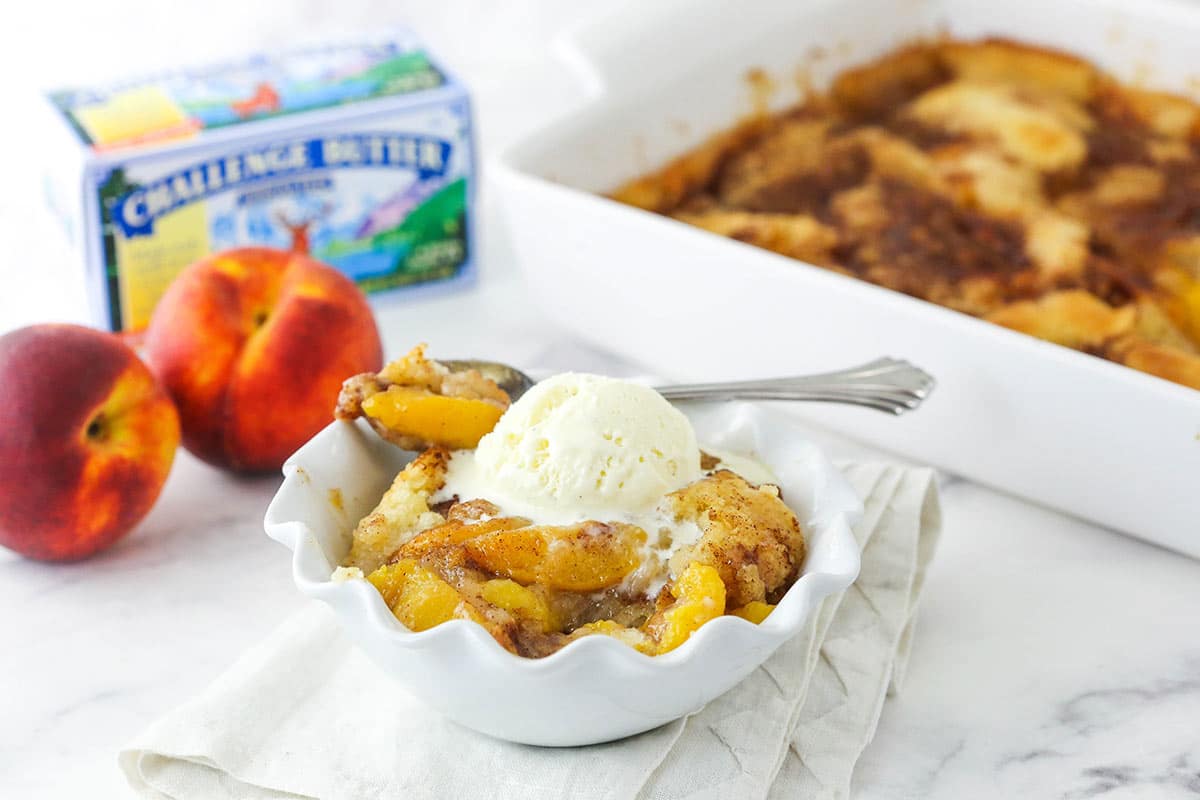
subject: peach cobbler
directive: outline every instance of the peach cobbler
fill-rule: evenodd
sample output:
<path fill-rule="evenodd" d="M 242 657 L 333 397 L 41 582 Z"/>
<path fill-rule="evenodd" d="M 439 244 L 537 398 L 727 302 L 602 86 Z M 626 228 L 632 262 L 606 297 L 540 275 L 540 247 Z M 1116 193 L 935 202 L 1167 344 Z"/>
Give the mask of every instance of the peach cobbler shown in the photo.
<path fill-rule="evenodd" d="M 666 166 L 615 191 L 615 199 L 751 244 L 967 313 L 1200 390 L 1200 106 L 1183 98 L 1124 85 L 1077 57 L 1003 41 L 972 42 L 941 41 L 911 46 L 841 75 L 829 89 L 785 113 L 752 119 Z"/>
<path fill-rule="evenodd" d="M 339 404 L 340 417 L 368 416 L 387 439 L 426 448 L 399 473 L 376 507 L 355 526 L 350 550 L 334 579 L 364 578 L 376 587 L 397 619 L 416 632 L 452 619 L 474 620 L 507 649 L 521 656 L 542 657 L 585 635 L 609 635 L 651 656 L 677 648 L 705 622 L 727 613 L 760 623 L 799 575 L 806 551 L 800 521 L 782 499 L 767 468 L 747 457 L 701 451 L 688 418 L 650 388 L 595 375 L 565 374 L 542 381 L 511 405 L 501 389 L 477 372 L 450 373 L 417 349 L 376 376 L 359 376 L 348 381 Z M 433 403 L 436 398 L 500 404 L 493 429 L 478 437 L 482 408 L 445 406 L 439 422 L 368 408 L 369 399 L 395 391 L 399 386 L 404 402 Z"/>

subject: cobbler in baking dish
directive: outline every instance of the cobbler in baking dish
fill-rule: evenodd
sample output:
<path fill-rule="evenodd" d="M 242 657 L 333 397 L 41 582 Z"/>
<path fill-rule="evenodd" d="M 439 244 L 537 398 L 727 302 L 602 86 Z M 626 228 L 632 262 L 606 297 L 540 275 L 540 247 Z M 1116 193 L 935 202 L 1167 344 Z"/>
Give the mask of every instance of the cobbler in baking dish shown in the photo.
<path fill-rule="evenodd" d="M 417 349 L 379 374 L 348 380 L 338 410 L 344 420 L 366 415 L 388 440 L 427 447 L 399 473 L 374 510 L 357 523 L 349 551 L 333 578 L 368 580 L 403 625 L 418 632 L 453 619 L 469 619 L 483 626 L 505 649 L 522 656 L 541 658 L 584 636 L 607 635 L 652 656 L 674 650 L 705 623 L 727 613 L 760 623 L 798 577 L 807 550 L 800 522 L 783 500 L 768 469 L 750 457 L 700 450 L 689 419 L 651 388 L 599 376 L 564 374 L 540 382 L 513 404 L 498 386 L 477 372 L 451 373 Z M 507 409 L 486 435 L 476 437 L 480 408 L 456 405 L 440 427 L 406 419 L 393 405 L 434 403 L 449 396 L 471 403 L 494 401 Z"/>
<path fill-rule="evenodd" d="M 784 113 L 750 120 L 661 169 L 617 189 L 614 198 L 702 228 L 943 305 L 1037 337 L 1105 358 L 1200 390 L 1200 106 L 1180 97 L 1124 85 L 1077 57 L 1005 41 L 974 42 L 944 41 L 914 45 L 841 75 L 827 91 Z"/>

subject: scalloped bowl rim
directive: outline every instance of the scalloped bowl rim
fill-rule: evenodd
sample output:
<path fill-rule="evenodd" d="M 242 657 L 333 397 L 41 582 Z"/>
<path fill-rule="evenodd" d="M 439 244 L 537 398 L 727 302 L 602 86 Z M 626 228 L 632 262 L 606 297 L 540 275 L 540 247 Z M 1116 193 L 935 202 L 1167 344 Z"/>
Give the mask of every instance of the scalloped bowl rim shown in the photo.
<path fill-rule="evenodd" d="M 814 487 L 822 507 L 819 514 L 804 521 L 806 538 L 825 537 L 833 567 L 809 572 L 808 568 L 814 557 L 811 546 L 803 572 L 767 619 L 757 625 L 728 614 L 706 623 L 676 650 L 650 657 L 609 636 L 583 636 L 544 658 L 521 657 L 503 648 L 481 625 L 465 620 L 452 620 L 421 632 L 412 632 L 396 619 L 377 590 L 364 580 L 332 581 L 330 576 L 335 566 L 325 556 L 317 532 L 291 509 L 299 507 L 312 486 L 308 465 L 345 440 L 366 437 L 382 442 L 361 420 L 356 423 L 334 421 L 290 457 L 283 467 L 284 480 L 265 513 L 264 525 L 267 535 L 293 551 L 292 568 L 294 582 L 302 593 L 328 604 L 343 623 L 349 615 L 357 615 L 368 623 L 369 635 L 393 648 L 417 652 L 457 638 L 472 644 L 461 650 L 489 661 L 489 667 L 532 674 L 543 674 L 570 669 L 584 659 L 592 664 L 614 658 L 636 673 L 669 671 L 686 661 L 707 657 L 732 635 L 748 636 L 751 642 L 767 649 L 767 655 L 800 631 L 821 599 L 848 587 L 857 577 L 860 565 L 859 547 L 850 528 L 862 514 L 862 503 L 842 475 L 817 447 L 796 433 L 791 441 L 808 452 Z M 695 414 L 716 409 L 716 416 L 730 416 L 733 423 L 791 427 L 797 423 L 786 415 L 751 403 L 702 404 L 681 402 L 680 407 L 695 420 Z M 780 467 L 765 460 L 774 470 Z"/>

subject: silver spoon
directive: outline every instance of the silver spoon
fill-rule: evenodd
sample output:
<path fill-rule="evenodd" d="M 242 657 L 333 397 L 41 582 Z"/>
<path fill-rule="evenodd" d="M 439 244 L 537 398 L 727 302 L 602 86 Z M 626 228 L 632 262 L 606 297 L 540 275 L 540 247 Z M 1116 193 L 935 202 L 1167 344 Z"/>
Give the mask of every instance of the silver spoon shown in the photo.
<path fill-rule="evenodd" d="M 655 388 L 669 400 L 780 400 L 830 402 L 864 406 L 897 415 L 916 409 L 935 387 L 935 378 L 907 361 L 891 358 L 882 358 L 854 368 L 833 372 L 802 376 L 743 381 L 673 385 Z M 536 382 L 522 371 L 502 363 L 477 360 L 440 360 L 451 372 L 475 369 L 498 384 L 515 401 Z"/>

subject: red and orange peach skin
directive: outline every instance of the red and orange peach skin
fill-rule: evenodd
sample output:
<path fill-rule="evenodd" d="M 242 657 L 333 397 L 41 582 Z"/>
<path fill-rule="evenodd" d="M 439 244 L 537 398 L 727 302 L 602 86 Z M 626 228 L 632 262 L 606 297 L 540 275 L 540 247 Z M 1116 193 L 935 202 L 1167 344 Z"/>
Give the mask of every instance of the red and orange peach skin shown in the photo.
<path fill-rule="evenodd" d="M 54 561 L 80 559 L 107 547 L 131 529 L 150 510 L 167 478 L 180 437 L 179 420 L 170 398 L 133 351 L 114 335 L 78 326 L 50 324 L 23 328 L 0 337 L 0 543 L 31 558 Z"/>
<path fill-rule="evenodd" d="M 379 335 L 367 299 L 353 282 L 337 270 L 301 254 L 268 248 L 240 248 L 211 255 L 184 270 L 160 300 L 146 332 L 146 358 L 179 407 L 185 447 L 213 465 L 248 471 L 277 469 L 295 450 L 328 423 L 343 379 L 359 373 L 378 371 L 383 360 Z"/>

